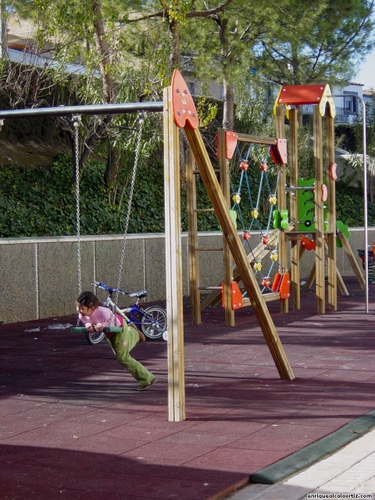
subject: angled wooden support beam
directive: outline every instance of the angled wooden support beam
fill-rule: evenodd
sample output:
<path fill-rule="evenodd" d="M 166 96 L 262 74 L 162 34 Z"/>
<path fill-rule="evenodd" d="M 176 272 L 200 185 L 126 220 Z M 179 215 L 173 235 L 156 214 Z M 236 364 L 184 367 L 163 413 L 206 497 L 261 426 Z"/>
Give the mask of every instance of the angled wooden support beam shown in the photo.
<path fill-rule="evenodd" d="M 187 124 L 184 129 L 190 146 L 193 153 L 203 181 L 220 224 L 245 288 L 247 292 L 266 341 L 271 353 L 281 378 L 290 380 L 294 379 L 294 375 L 286 355 L 272 319 L 261 293 L 253 272 L 249 265 L 246 253 L 229 213 L 228 207 L 217 179 L 199 130 L 190 128 Z"/>
<path fill-rule="evenodd" d="M 294 379 L 294 375 L 275 327 L 252 270 L 248 264 L 247 256 L 230 214 L 227 201 L 224 196 L 198 127 L 199 125 L 197 114 L 193 100 L 180 73 L 175 69 L 172 80 L 172 104 L 174 119 L 177 126 L 184 129 L 188 141 L 214 210 L 222 229 L 224 236 L 229 247 L 245 288 L 247 292 L 277 369 L 281 378 L 290 380 Z"/>
<path fill-rule="evenodd" d="M 345 234 L 339 231 L 338 236 L 338 237 L 347 256 L 354 272 L 362 289 L 365 289 L 366 284 L 365 283 L 365 279 L 363 275 L 363 272 L 358 263 L 354 255 L 347 239 L 346 238 Z"/>

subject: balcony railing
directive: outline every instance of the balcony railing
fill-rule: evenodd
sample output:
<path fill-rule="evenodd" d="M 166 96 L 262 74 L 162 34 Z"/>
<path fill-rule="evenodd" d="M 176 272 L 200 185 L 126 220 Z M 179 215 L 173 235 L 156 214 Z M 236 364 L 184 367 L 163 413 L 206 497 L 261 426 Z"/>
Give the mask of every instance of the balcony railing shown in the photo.
<path fill-rule="evenodd" d="M 336 112 L 335 123 L 340 124 L 346 123 L 351 124 L 349 123 L 354 123 L 355 119 L 359 116 L 359 113 L 357 112 L 350 111 L 342 107 L 336 107 Z M 313 105 L 303 105 L 302 108 L 302 113 L 305 114 L 312 114 L 313 112 Z"/>

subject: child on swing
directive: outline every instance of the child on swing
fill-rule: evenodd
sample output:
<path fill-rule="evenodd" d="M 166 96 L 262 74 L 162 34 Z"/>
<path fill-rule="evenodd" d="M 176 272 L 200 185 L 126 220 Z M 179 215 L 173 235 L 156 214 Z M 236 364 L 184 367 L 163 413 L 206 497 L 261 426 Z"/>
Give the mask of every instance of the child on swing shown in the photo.
<path fill-rule="evenodd" d="M 76 307 L 79 319 L 85 326 L 86 330 L 91 333 L 95 330 L 100 334 L 106 326 L 121 326 L 123 330 L 119 333 L 105 333 L 107 339 L 112 349 L 116 356 L 117 361 L 127 369 L 139 383 L 137 390 L 141 391 L 145 390 L 157 381 L 156 377 L 139 362 L 130 356 L 130 352 L 139 341 L 146 341 L 144 334 L 137 329 L 133 323 L 126 324 L 121 316 L 116 315 L 108 308 L 102 306 L 100 301 L 96 295 L 89 291 L 84 291 L 78 297 L 76 303 Z"/>

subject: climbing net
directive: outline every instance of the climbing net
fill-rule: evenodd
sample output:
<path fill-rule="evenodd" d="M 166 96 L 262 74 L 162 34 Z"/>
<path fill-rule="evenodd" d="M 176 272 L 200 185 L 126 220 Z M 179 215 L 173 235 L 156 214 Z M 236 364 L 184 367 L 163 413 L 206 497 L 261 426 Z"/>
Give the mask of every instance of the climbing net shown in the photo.
<path fill-rule="evenodd" d="M 243 242 L 250 262 L 259 281 L 263 293 L 274 290 L 273 276 L 280 267 L 278 260 L 279 237 L 280 233 L 277 227 L 277 219 L 279 215 L 277 208 L 277 194 L 281 171 L 273 164 L 268 163 L 271 158 L 270 151 L 270 146 L 254 144 L 250 143 L 241 148 L 237 145 L 231 164 L 231 196 L 232 202 L 231 215 L 239 231 L 242 231 Z"/>

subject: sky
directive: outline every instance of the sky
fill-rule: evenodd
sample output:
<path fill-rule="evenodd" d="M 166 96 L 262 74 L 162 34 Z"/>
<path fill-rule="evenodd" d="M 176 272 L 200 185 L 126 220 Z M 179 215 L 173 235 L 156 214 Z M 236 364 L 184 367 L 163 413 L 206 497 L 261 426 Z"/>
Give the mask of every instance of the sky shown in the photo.
<path fill-rule="evenodd" d="M 364 84 L 364 89 L 368 89 L 373 88 L 375 89 L 375 50 L 369 54 L 364 62 L 360 66 L 359 71 L 356 76 L 352 80 L 355 82 Z"/>

